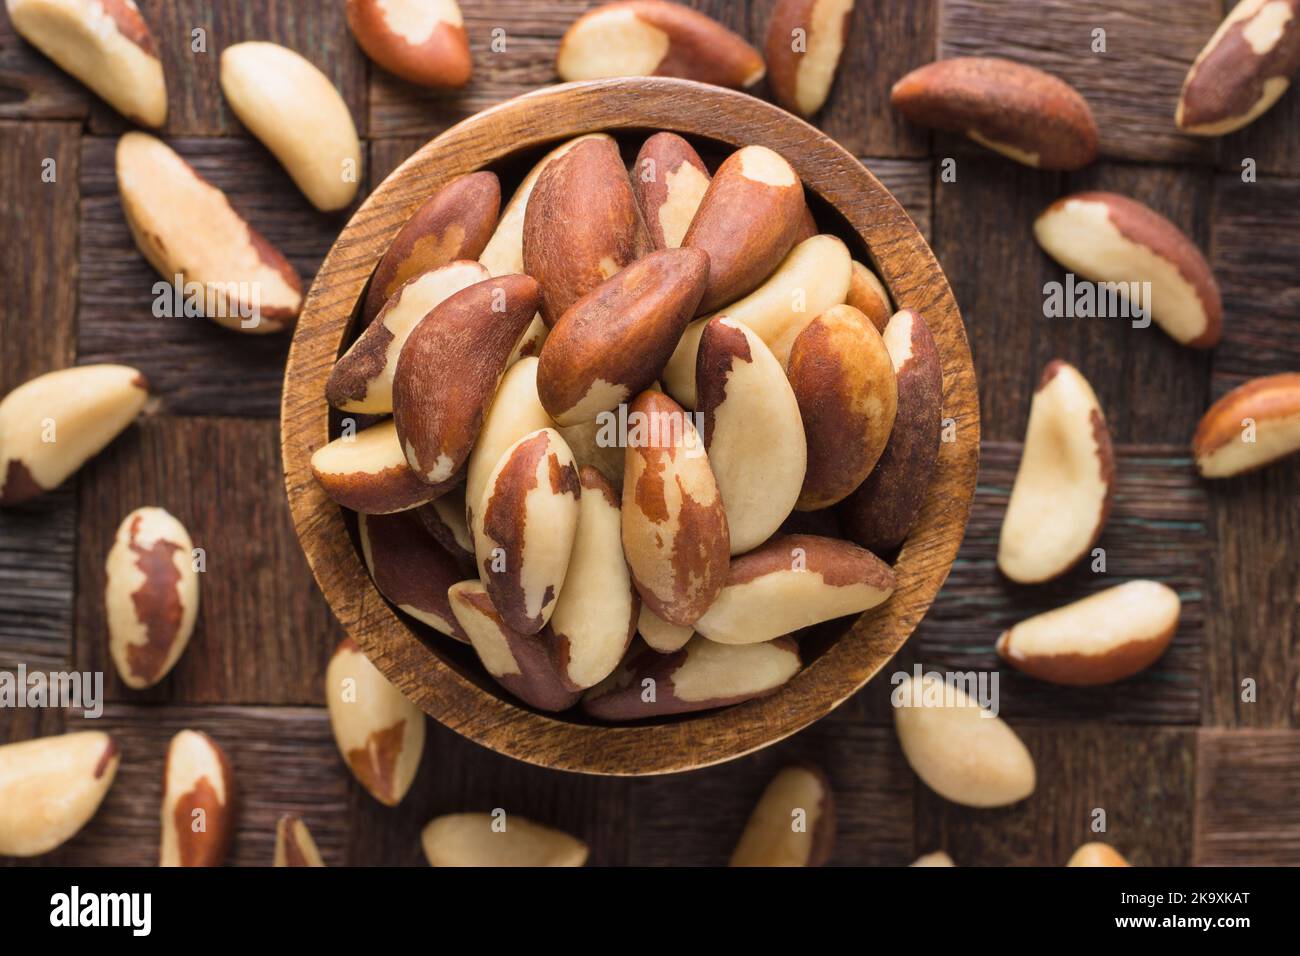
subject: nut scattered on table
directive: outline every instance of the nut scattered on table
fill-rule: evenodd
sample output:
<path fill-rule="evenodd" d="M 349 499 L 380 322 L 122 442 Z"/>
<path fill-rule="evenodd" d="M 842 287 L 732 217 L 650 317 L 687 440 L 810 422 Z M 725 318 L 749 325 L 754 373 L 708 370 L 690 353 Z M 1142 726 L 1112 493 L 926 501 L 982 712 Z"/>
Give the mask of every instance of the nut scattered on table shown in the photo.
<path fill-rule="evenodd" d="M 1226 478 L 1254 470 L 1300 450 L 1300 373 L 1291 372 L 1252 379 L 1226 394 L 1211 406 L 1203 416 L 1192 439 L 1192 449 L 1199 472 L 1206 478 Z"/>
<path fill-rule="evenodd" d="M 148 383 L 138 370 L 124 365 L 99 364 L 73 367 L 43 374 L 20 385 L 0 400 L 0 506 L 18 505 L 59 486 L 136 419 L 148 397 Z"/>
<path fill-rule="evenodd" d="M 1122 855 L 1107 844 L 1099 842 L 1090 842 L 1082 845 L 1078 848 L 1067 863 L 1067 867 L 1126 867 L 1131 866 Z"/>
<path fill-rule="evenodd" d="M 772 11 L 766 36 L 765 49 L 770 85 L 777 102 L 784 108 L 810 118 L 821 109 L 828 96 L 848 38 L 855 0 L 778 0 Z"/>
<path fill-rule="evenodd" d="M 589 851 L 584 842 L 558 830 L 500 811 L 492 813 L 461 813 L 438 817 L 426 825 L 420 838 L 429 865 L 436 867 L 579 867 L 585 864 Z"/>
<path fill-rule="evenodd" d="M 913 867 L 955 867 L 955 863 L 947 853 L 942 851 L 935 851 L 918 857 L 910 866 Z"/>
<path fill-rule="evenodd" d="M 273 867 L 324 867 L 325 865 L 317 847 L 307 827 L 297 815 L 286 814 L 277 821 L 276 838 L 273 861 Z"/>
<path fill-rule="evenodd" d="M 409 82 L 438 89 L 452 89 L 462 87 L 469 82 L 472 72 L 472 60 L 462 14 L 455 0 L 348 0 L 346 8 L 348 25 L 358 44 L 369 57 L 384 69 Z"/>
<path fill-rule="evenodd" d="M 235 803 L 234 783 L 230 764 L 223 749 L 206 733 L 187 729 L 175 734 L 169 745 L 165 764 L 161 813 L 161 840 L 159 865 L 163 867 L 209 867 L 223 865 L 229 851 L 234 831 Z"/>
<path fill-rule="evenodd" d="M 1105 419 L 1092 387 L 1074 367 L 1058 359 L 1047 364 L 1032 400 L 1022 455 L 1002 524 L 997 560 L 1000 571 L 1015 583 L 1041 583 L 1064 574 L 1088 553 L 1100 536 L 1108 518 L 1115 481 L 1115 456 Z"/>
<path fill-rule="evenodd" d="M 32 739 L 0 746 L 0 856 L 31 857 L 47 853 L 69 840 L 91 820 L 112 785 L 121 757 L 111 736 L 96 730 Z"/>
<path fill-rule="evenodd" d="M 188 645 L 197 617 L 199 598 L 199 576 L 194 564 L 193 543 L 183 524 L 161 507 L 140 507 L 122 521 L 106 561 L 105 608 L 110 653 L 122 682 L 136 690 L 157 684 L 169 673 Z"/>
<path fill-rule="evenodd" d="M 730 861 L 731 867 L 813 867 L 823 865 L 832 854 L 835 832 L 835 812 L 833 796 L 828 779 L 820 768 L 810 765 L 797 765 L 781 770 L 768 785 L 751 814 Z"/>

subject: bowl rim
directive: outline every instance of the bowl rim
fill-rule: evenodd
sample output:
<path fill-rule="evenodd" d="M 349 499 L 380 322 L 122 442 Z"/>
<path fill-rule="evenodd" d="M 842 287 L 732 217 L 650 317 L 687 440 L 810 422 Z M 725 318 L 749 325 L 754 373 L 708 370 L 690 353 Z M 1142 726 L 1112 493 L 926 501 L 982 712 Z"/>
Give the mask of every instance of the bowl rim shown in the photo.
<path fill-rule="evenodd" d="M 869 682 L 903 646 L 943 586 L 964 535 L 978 470 L 980 419 L 973 363 L 958 306 L 942 269 L 909 215 L 869 170 L 830 137 L 790 113 L 747 94 L 683 79 L 622 78 L 561 84 L 529 92 L 491 107 L 456 124 L 419 148 L 370 193 L 341 231 L 308 290 L 288 354 L 281 408 L 281 447 L 291 518 L 313 575 L 344 630 L 401 692 L 443 725 L 492 750 L 538 766 L 601 775 L 637 776 L 681 772 L 735 759 L 789 737 L 828 714 Z M 936 340 L 944 369 L 943 418 L 956 424 L 955 441 L 943 441 L 926 503 L 895 563 L 899 586 L 888 602 L 862 615 L 812 663 L 770 696 L 714 711 L 686 715 L 671 722 L 603 725 L 573 723 L 534 710 L 479 685 L 419 638 L 376 590 L 351 540 L 341 508 L 326 497 L 311 473 L 310 455 L 329 440 L 329 411 L 323 387 L 347 333 L 356 302 L 384 250 L 421 201 L 453 178 L 535 148 L 590 132 L 669 130 L 734 146 L 761 144 L 787 157 L 807 187 L 840 214 L 868 251 L 872 266 L 891 291 L 897 309 L 912 308 L 924 316 Z"/>

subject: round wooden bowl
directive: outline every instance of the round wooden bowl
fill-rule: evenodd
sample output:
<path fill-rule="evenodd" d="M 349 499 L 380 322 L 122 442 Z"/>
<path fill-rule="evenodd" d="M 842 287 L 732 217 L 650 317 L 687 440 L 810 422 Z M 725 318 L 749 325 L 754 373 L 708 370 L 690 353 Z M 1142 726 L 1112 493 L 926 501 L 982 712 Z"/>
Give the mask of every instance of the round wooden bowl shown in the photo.
<path fill-rule="evenodd" d="M 899 650 L 928 609 L 949 571 L 963 536 L 976 479 L 979 442 L 978 398 L 972 362 L 959 310 L 941 268 L 910 218 L 881 183 L 844 149 L 813 127 L 777 107 L 743 94 L 688 81 L 636 78 L 559 85 L 522 96 L 475 115 L 427 143 L 381 184 L 352 217 L 325 259 L 306 298 L 289 353 L 282 401 L 282 450 L 292 519 L 316 580 L 343 627 L 382 672 L 424 711 L 458 733 L 501 753 L 548 768 L 600 774 L 641 775 L 685 771 L 736 758 L 785 738 L 820 719 L 864 686 Z M 721 153 L 743 145 L 762 144 L 786 156 L 803 180 L 821 228 L 848 240 L 856 258 L 867 256 L 901 307 L 921 311 L 934 333 L 944 364 L 944 417 L 955 421 L 957 441 L 943 444 L 924 512 L 896 560 L 897 590 L 888 602 L 828 635 L 804 640 L 806 668 L 774 695 L 716 711 L 627 725 L 597 724 L 577 714 L 546 715 L 517 702 L 492 681 L 469 649 L 399 615 L 374 588 L 350 533 L 351 517 L 327 498 L 312 476 L 309 457 L 330 439 L 333 419 L 324 398 L 326 376 L 352 335 L 355 309 L 377 262 L 416 207 L 435 190 L 461 174 L 488 167 L 501 173 L 504 198 L 548 144 L 605 129 L 633 148 L 650 131 L 672 130 Z"/>

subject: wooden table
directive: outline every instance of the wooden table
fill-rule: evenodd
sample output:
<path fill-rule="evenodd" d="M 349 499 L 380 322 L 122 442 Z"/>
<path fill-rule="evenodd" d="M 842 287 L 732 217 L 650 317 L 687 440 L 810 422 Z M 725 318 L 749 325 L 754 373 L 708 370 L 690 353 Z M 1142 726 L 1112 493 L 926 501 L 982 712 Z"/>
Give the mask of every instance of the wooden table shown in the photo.
<path fill-rule="evenodd" d="M 985 440 L 980 486 L 966 542 L 946 588 L 897 665 L 993 670 L 992 642 L 1006 622 L 1134 575 L 1172 584 L 1184 599 L 1183 622 L 1170 653 L 1137 680 L 1090 691 L 1059 690 L 1001 670 L 1001 709 L 1036 757 L 1038 792 L 1010 810 L 972 811 L 946 803 L 917 782 L 895 743 L 884 678 L 796 739 L 741 761 L 684 776 L 636 780 L 593 779 L 540 770 L 492 754 L 433 724 L 415 789 L 397 810 L 380 807 L 353 782 L 337 756 L 323 705 L 323 667 L 341 634 L 315 588 L 290 527 L 277 450 L 278 402 L 287 337 L 242 338 L 203 320 L 152 317 L 153 273 L 131 244 L 118 201 L 111 157 L 124 122 L 0 23 L 0 393 L 43 371 L 81 362 L 122 361 L 145 370 L 158 406 L 56 494 L 0 516 L 0 666 L 105 671 L 107 707 L 98 723 L 54 711 L 0 710 L 0 742 L 96 726 L 114 733 L 125 754 L 117 781 L 93 823 L 44 863 L 145 865 L 155 861 L 165 742 L 182 726 L 208 730 L 229 750 L 243 797 L 233 862 L 269 864 L 277 815 L 301 813 L 330 864 L 420 864 L 419 828 L 441 812 L 503 808 L 583 835 L 599 864 L 723 864 L 765 780 L 786 761 L 809 757 L 829 770 L 841 813 L 835 864 L 900 864 L 940 847 L 962 864 L 1062 864 L 1079 842 L 1102 837 L 1140 865 L 1300 863 L 1300 550 L 1300 458 L 1230 482 L 1201 483 L 1191 467 L 1187 442 L 1207 403 L 1250 376 L 1300 368 L 1300 93 L 1294 93 L 1248 130 L 1219 141 L 1179 137 L 1171 117 L 1184 72 L 1225 11 L 1217 0 L 858 0 L 850 51 L 821 123 L 893 189 L 933 244 L 961 302 L 979 371 Z M 575 0 L 462 0 L 477 70 L 470 88 L 452 97 L 411 88 L 371 66 L 350 38 L 339 1 L 140 0 L 162 51 L 169 83 L 168 139 L 310 278 L 346 217 L 316 214 L 265 150 L 242 130 L 218 92 L 217 55 L 229 43 L 258 38 L 290 45 L 322 67 L 343 92 L 366 142 L 371 187 L 430 136 L 487 105 L 554 80 L 553 57 L 561 32 L 589 4 Z M 1115 189 L 1146 201 L 1181 225 L 1207 251 L 1225 295 L 1225 342 L 1208 356 L 1112 319 L 1043 319 L 1042 286 L 1062 273 L 1032 241 L 1032 218 L 1055 197 L 1083 188 Z M 996 534 L 1019 454 L 1030 394 L 1043 364 L 1057 355 L 1077 365 L 1098 391 L 1120 453 L 1118 496 L 1105 537 L 1107 575 L 1081 569 L 1058 584 L 1030 589 L 1007 585 L 994 568 Z M 1032 172 L 956 139 L 905 126 L 887 106 L 891 82 L 936 55 L 999 54 L 1041 66 L 1073 82 L 1090 101 L 1102 128 L 1103 161 L 1077 174 Z M 130 692 L 117 681 L 107 657 L 102 602 L 103 562 L 121 517 L 140 504 L 162 505 L 182 519 L 208 558 L 196 636 L 170 678 L 149 692 Z M 694 4 L 761 43 L 769 1 L 703 0 Z M 493 29 L 505 29 L 506 50 L 489 50 Z M 191 52 L 193 30 L 204 30 L 206 52 Z M 1096 810 L 1105 810 L 1106 834 L 1091 832 Z M 55 160 L 56 181 L 41 180 L 44 159 Z M 955 159 L 956 182 L 941 176 L 943 160 Z M 1096 30 L 1105 30 L 1105 53 L 1092 53 Z"/>

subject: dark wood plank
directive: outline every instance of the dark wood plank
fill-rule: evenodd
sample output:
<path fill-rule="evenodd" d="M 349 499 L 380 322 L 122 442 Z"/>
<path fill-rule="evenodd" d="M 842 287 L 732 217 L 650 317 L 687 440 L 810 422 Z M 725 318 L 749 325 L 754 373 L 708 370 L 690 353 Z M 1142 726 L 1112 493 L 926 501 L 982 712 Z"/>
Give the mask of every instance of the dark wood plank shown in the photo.
<path fill-rule="evenodd" d="M 315 586 L 289 522 L 278 452 L 278 424 L 272 421 L 155 417 L 144 420 L 86 468 L 81 481 L 81 533 L 78 548 L 77 654 L 80 669 L 105 670 L 106 694 L 115 700 L 277 705 L 321 703 L 324 668 L 341 634 Z M 196 547 L 204 549 L 207 569 L 200 577 L 199 619 L 190 644 L 170 675 L 151 691 L 129 691 L 121 684 L 108 655 L 103 609 L 104 561 L 120 523 L 130 511 L 145 504 L 166 508 L 186 526 Z"/>
<path fill-rule="evenodd" d="M 1183 866 L 1191 864 L 1194 817 L 1196 738 L 1195 730 L 1055 723 L 1026 725 L 1023 721 L 1012 725 L 1036 760 L 1037 789 L 1027 800 L 1006 809 L 973 809 L 951 804 L 917 782 L 917 853 L 945 849 L 959 866 L 1062 866 L 1079 845 L 1096 839 L 1110 844 L 1136 866 Z M 1095 809 L 1105 810 L 1106 833 L 1092 831 Z"/>
<path fill-rule="evenodd" d="M 909 643 L 926 669 L 1000 672 L 1001 712 L 1014 718 L 1085 719 L 1118 723 L 1197 724 L 1200 718 L 1202 690 L 1208 508 L 1205 493 L 1184 447 L 1117 446 L 1117 488 L 1110 518 L 1098 546 L 1106 551 L 1106 574 L 1094 573 L 1085 561 L 1057 582 L 1031 586 L 1016 585 L 1003 578 L 996 565 L 1000 529 L 1021 453 L 1020 444 L 987 442 L 982 445 L 980 481 L 965 541 L 943 591 Z M 1067 688 L 1030 678 L 1001 663 L 993 648 L 999 633 L 1021 620 L 1137 577 L 1161 581 L 1178 592 L 1183 602 L 1182 617 L 1172 646 L 1156 664 L 1128 681 L 1096 688 Z"/>
<path fill-rule="evenodd" d="M 255 4 L 236 0 L 140 0 L 139 5 L 152 31 L 163 62 L 168 92 L 168 118 L 163 131 L 167 136 L 248 136 L 222 96 L 219 80 L 221 51 L 229 45 L 251 40 L 275 42 L 296 51 L 321 69 L 341 92 L 362 137 L 367 131 L 367 61 L 347 29 L 344 4 L 302 0 L 264 0 Z M 104 103 L 96 100 L 91 113 L 90 129 L 97 134 L 115 134 L 130 128 L 126 121 Z M 195 29 L 205 32 L 206 51 L 193 51 Z"/>
<path fill-rule="evenodd" d="M 935 58 L 938 0 L 912 0 L 902 3 L 857 3 L 853 12 L 851 30 L 831 92 L 822 111 L 810 121 L 857 155 L 920 157 L 928 152 L 929 132 L 901 119 L 889 104 L 892 83 L 911 70 Z M 750 41 L 763 51 L 772 8 L 777 0 L 752 0 L 749 33 Z"/>
<path fill-rule="evenodd" d="M 276 821 L 283 813 L 295 813 L 305 821 L 327 865 L 343 865 L 347 830 L 347 769 L 340 759 L 324 708 L 203 707 L 118 705 L 106 709 L 100 720 L 80 722 L 68 717 L 70 731 L 74 722 L 112 734 L 122 754 L 117 777 L 94 818 L 80 833 L 61 848 L 33 862 L 43 865 L 107 866 L 157 866 L 163 774 L 169 740 L 183 728 L 208 732 L 225 751 L 232 766 L 237 802 L 235 837 L 228 863 L 235 865 L 269 866 L 273 859 Z"/>
<path fill-rule="evenodd" d="M 927 241 L 932 241 L 933 190 L 932 186 L 933 164 L 928 160 L 919 161 L 868 157 L 860 161 L 889 189 L 909 214 Z"/>
<path fill-rule="evenodd" d="M 82 361 L 123 362 L 144 370 L 165 411 L 178 414 L 278 416 L 284 361 L 291 335 L 246 335 L 228 330 L 203 317 L 158 318 L 153 315 L 154 285 L 162 280 L 134 246 L 121 209 L 114 168 L 115 139 L 88 138 L 82 151 L 81 260 L 78 354 Z M 318 265 L 346 221 L 348 213 L 330 215 L 314 211 L 267 152 L 253 141 L 232 139 L 189 139 L 170 142 L 201 174 L 228 193 L 233 206 L 295 265 L 307 289 Z"/>
<path fill-rule="evenodd" d="M 5 264 L 0 277 L 0 397 L 35 376 L 73 364 L 76 331 L 77 223 L 80 130 L 75 123 L 0 122 L 0 254 Z M 76 508 L 75 489 L 70 485 L 21 508 L 0 510 L 0 666 L 24 661 L 32 666 L 62 664 L 71 658 Z M 54 182 L 43 181 L 46 160 L 53 161 Z"/>
<path fill-rule="evenodd" d="M 1064 281 L 1066 272 L 1039 249 L 1031 230 L 1042 209 L 1067 191 L 1089 188 L 1114 189 L 1148 203 L 1190 234 L 1205 249 L 1208 245 L 1209 180 L 1205 171 L 1164 167 L 1097 166 L 1068 178 L 1030 170 L 994 157 L 965 156 L 957 161 L 957 182 L 943 182 L 939 163 L 935 168 L 934 247 L 957 296 L 972 345 L 980 387 L 982 436 L 993 441 L 1022 438 L 1031 394 L 1048 360 L 1062 358 L 1078 367 L 1096 390 L 1114 437 L 1120 442 L 1177 443 L 1187 441 L 1205 405 L 1209 357 L 1177 344 L 1153 324 L 1138 330 L 1125 318 L 1046 318 L 1044 284 Z"/>
<path fill-rule="evenodd" d="M 421 769 L 408 796 L 395 808 L 384 807 L 353 782 L 349 806 L 350 831 L 347 857 L 349 865 L 427 865 L 420 839 L 425 824 L 440 815 L 463 812 L 489 813 L 501 808 L 509 818 L 517 816 L 561 829 L 587 841 L 592 850 L 588 865 L 622 865 L 627 863 L 626 841 L 634 823 L 627 813 L 629 780 L 565 773 L 539 768 L 492 753 L 430 720 Z"/>
<path fill-rule="evenodd" d="M 913 859 L 913 790 L 915 778 L 906 765 L 891 728 L 864 726 L 842 710 L 789 740 L 729 764 L 672 777 L 660 777 L 633 781 L 629 864 L 639 866 L 725 866 L 751 812 L 767 783 L 784 766 L 807 759 L 822 767 L 830 778 L 836 806 L 837 832 L 830 865 L 905 865 Z"/>
<path fill-rule="evenodd" d="M 1300 865 L 1300 805 L 1295 798 L 1300 789 L 1300 731 L 1205 730 L 1199 732 L 1197 740 L 1196 794 L 1197 814 L 1193 863 L 1200 866 Z"/>
<path fill-rule="evenodd" d="M 83 120 L 88 114 L 93 94 L 18 35 L 12 25 L 6 8 L 0 10 L 0 119 L 54 120 L 59 119 Z"/>
<path fill-rule="evenodd" d="M 946 57 L 972 55 L 1004 57 L 1038 67 L 1073 84 L 1088 101 L 1100 127 L 1102 153 L 1107 156 L 1161 162 L 1213 162 L 1217 148 L 1214 140 L 1179 133 L 1173 119 L 1179 93 L 1188 68 L 1221 20 L 1221 0 L 1095 0 L 1086 4 L 1073 0 L 940 0 L 940 56 Z M 1092 54 L 1093 30 L 1106 30 L 1106 54 Z M 964 138 L 944 136 L 942 149 L 968 148 Z"/>

